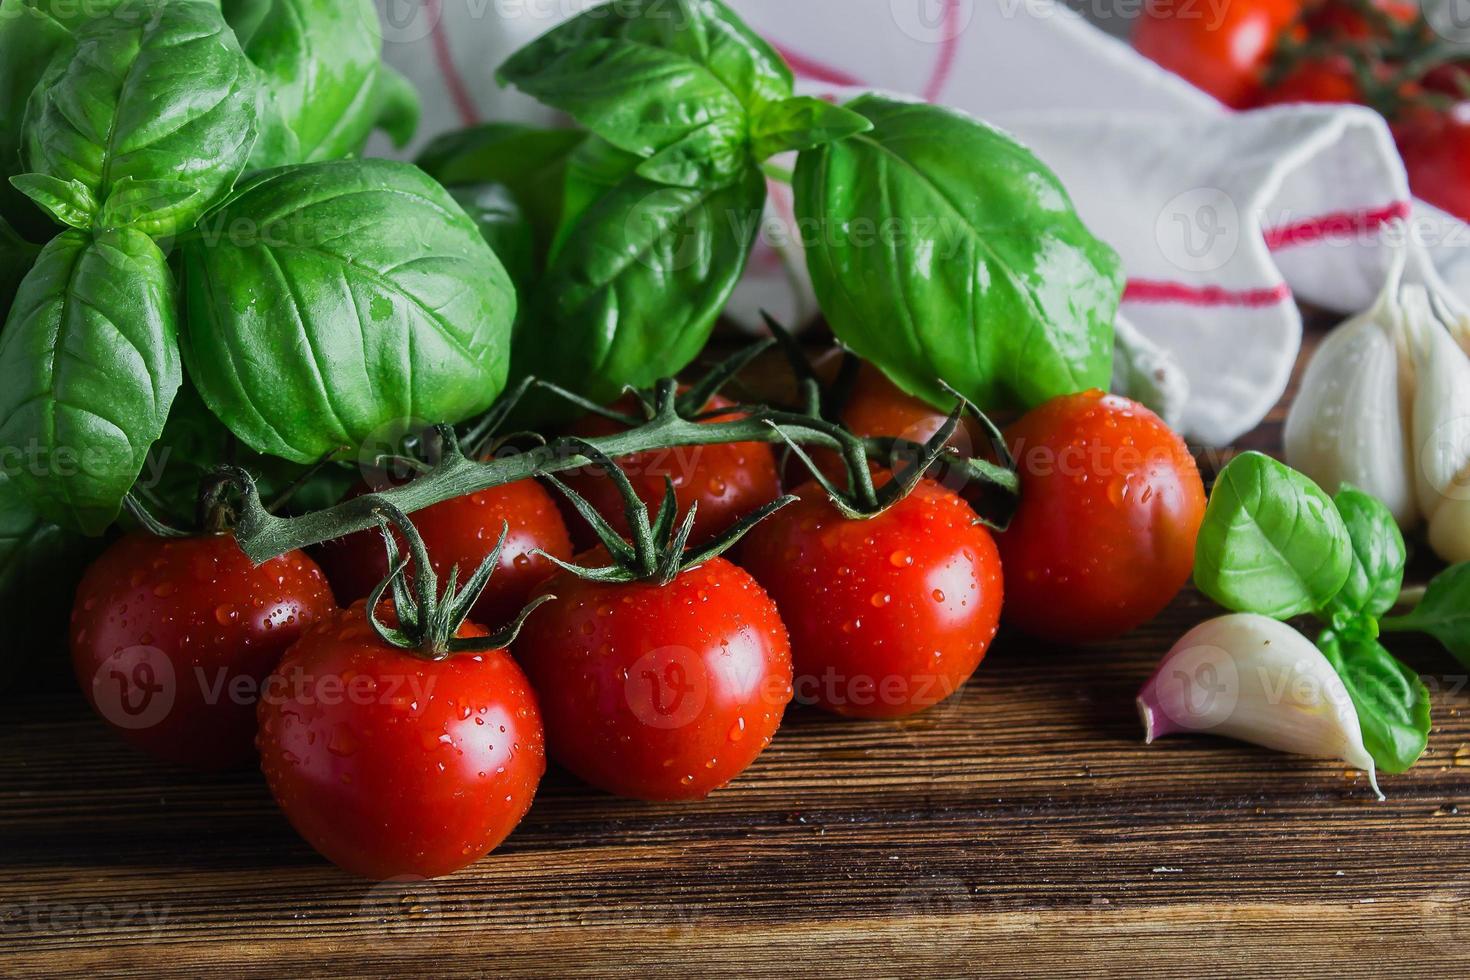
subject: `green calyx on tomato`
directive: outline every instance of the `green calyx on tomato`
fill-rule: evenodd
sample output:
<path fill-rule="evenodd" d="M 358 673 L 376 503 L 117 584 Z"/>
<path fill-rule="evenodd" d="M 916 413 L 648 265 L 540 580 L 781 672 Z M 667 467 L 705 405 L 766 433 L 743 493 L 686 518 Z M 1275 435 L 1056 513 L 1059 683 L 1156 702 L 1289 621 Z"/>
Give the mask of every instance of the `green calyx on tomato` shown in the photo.
<path fill-rule="evenodd" d="M 514 640 L 526 618 L 540 605 L 555 597 L 539 596 L 526 605 L 511 622 L 492 635 L 460 636 L 460 630 L 497 567 L 509 527 L 504 523 L 497 543 L 463 585 L 459 585 L 459 568 L 451 568 L 443 592 L 423 539 L 408 516 L 388 502 L 377 501 L 373 508 L 381 531 L 389 567 L 388 576 L 371 591 L 366 604 L 366 616 L 375 634 L 385 643 L 430 660 L 441 660 L 456 654 L 506 649 Z M 378 614 L 381 601 L 390 587 L 393 595 L 394 623 L 386 623 Z M 402 556 L 397 541 L 399 534 L 407 543 L 409 555 Z"/>

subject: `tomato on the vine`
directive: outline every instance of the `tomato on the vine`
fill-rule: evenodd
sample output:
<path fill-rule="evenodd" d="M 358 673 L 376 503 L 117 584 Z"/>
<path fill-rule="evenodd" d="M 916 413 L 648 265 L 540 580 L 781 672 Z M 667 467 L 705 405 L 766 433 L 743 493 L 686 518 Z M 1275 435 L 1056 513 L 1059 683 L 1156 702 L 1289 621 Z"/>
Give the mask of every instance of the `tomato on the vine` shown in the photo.
<path fill-rule="evenodd" d="M 554 761 L 591 785 L 621 796 L 654 800 L 700 799 L 744 772 L 770 742 L 791 696 L 792 675 L 788 634 L 770 598 L 747 573 L 722 558 L 713 558 L 661 585 L 656 582 L 597 583 L 563 572 L 542 589 L 559 598 L 531 615 L 516 650 L 539 696 L 546 722 L 549 753 Z M 584 557 L 582 565 L 607 563 L 601 549 Z"/>
<path fill-rule="evenodd" d="M 1470 221 L 1470 102 L 1464 102 L 1443 113 L 1424 110 L 1411 113 L 1393 127 L 1397 144 L 1415 195 L 1465 221 Z"/>
<path fill-rule="evenodd" d="M 747 442 L 673 448 L 636 453 L 618 459 L 644 504 L 656 508 L 663 497 L 666 479 L 672 480 L 680 512 L 696 504 L 698 508 L 690 545 L 699 545 L 714 538 L 763 505 L 775 499 L 780 492 L 775 455 L 769 444 Z M 615 485 L 602 470 L 592 467 L 560 475 L 569 486 L 586 499 L 621 534 L 629 533 L 623 501 Z M 618 421 L 592 414 L 573 427 L 573 435 L 588 438 L 612 435 L 626 428 Z M 734 406 L 729 400 L 716 395 L 707 402 L 700 414 L 714 413 Z M 577 543 L 584 548 L 595 543 L 591 535 L 584 532 L 581 521 L 572 524 Z M 620 412 L 635 413 L 637 404 L 627 397 L 613 407 Z M 728 421 L 739 416 L 732 413 L 705 420 L 709 422 Z"/>
<path fill-rule="evenodd" d="M 977 668 L 997 632 L 1004 590 L 997 546 L 969 506 L 953 492 L 925 478 L 905 498 L 877 516 L 860 521 L 843 516 L 815 481 L 796 491 L 799 500 L 756 527 L 741 545 L 740 562 L 771 594 L 790 630 L 798 699 L 847 716 L 883 718 L 907 715 L 931 706 L 956 692 Z"/>
<path fill-rule="evenodd" d="M 536 480 L 526 479 L 442 502 L 414 514 L 414 521 L 427 547 L 435 572 L 444 578 L 456 564 L 465 577 L 490 554 L 507 524 L 508 528 L 496 570 L 471 612 L 471 620 L 493 629 L 508 621 L 523 607 L 537 586 L 555 571 L 555 565 L 540 552 L 568 561 L 574 550 L 558 505 Z M 365 598 L 388 574 L 388 565 L 380 532 L 371 528 L 322 545 L 315 553 L 340 602 L 346 604 Z M 354 489 L 348 497 L 363 495 L 372 489 L 365 482 Z"/>
<path fill-rule="evenodd" d="M 1007 440 L 1020 468 L 1021 494 L 1018 509 L 1008 529 L 998 538 L 1005 575 L 1006 620 L 1033 636 L 1063 642 L 1091 642 L 1119 636 L 1157 615 L 1190 579 L 1195 543 L 1207 500 L 1197 466 L 1183 440 L 1152 412 L 1132 401 L 1094 390 L 1051 400 L 1030 412 L 1006 431 Z"/>
<path fill-rule="evenodd" d="M 522 671 L 504 650 L 462 653 L 436 660 L 424 659 L 385 643 L 371 628 L 362 602 L 315 624 L 287 654 L 268 681 L 259 706 L 259 745 L 263 771 L 275 798 L 293 826 L 316 850 L 347 871 L 374 879 L 448 874 L 472 863 L 501 843 L 528 811 L 545 767 L 543 732 L 536 700 Z M 468 622 L 456 630 L 459 638 L 484 637 L 485 630 Z"/>
<path fill-rule="evenodd" d="M 1302 14 L 1302 0 L 1235 0 L 1215 10 L 1164 0 L 1149 0 L 1131 38 L 1135 49 L 1231 107 L 1243 108 L 1254 104 L 1260 95 L 1264 73 L 1278 45 L 1279 36 Z"/>
<path fill-rule="evenodd" d="M 1297 62 L 1284 77 L 1276 81 L 1265 90 L 1259 100 L 1259 105 L 1270 105 L 1300 103 L 1324 103 L 1333 104 L 1359 102 L 1362 94 L 1351 64 L 1343 55 L 1305 58 Z"/>
<path fill-rule="evenodd" d="M 337 608 L 330 589 L 317 564 L 297 552 L 254 566 L 227 532 L 171 540 L 134 532 L 113 543 L 87 570 L 78 588 L 69 625 L 72 664 L 84 695 L 104 720 L 122 736 L 160 759 L 195 768 L 219 769 L 248 763 L 254 756 L 255 704 L 260 684 L 306 628 Z"/>

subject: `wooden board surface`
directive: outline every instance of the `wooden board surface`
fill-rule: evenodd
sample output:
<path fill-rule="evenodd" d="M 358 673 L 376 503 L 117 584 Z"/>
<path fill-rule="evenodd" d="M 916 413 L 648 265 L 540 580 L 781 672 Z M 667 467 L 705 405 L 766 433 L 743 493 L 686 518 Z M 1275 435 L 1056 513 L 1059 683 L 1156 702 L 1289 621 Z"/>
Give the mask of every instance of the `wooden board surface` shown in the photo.
<path fill-rule="evenodd" d="M 586 790 L 553 769 L 523 825 L 500 850 L 464 873 L 430 883 L 370 885 L 334 871 L 292 833 L 255 773 L 199 777 L 150 764 L 111 738 L 64 680 L 0 697 L 0 976 L 201 974 L 237 976 L 382 975 L 780 975 L 825 973 L 900 976 L 939 973 L 1137 975 L 1463 975 L 1470 966 L 1470 730 L 1465 678 L 1442 651 L 1395 644 L 1433 687 L 1435 725 L 1425 758 L 1408 775 L 1383 777 L 1388 802 L 1375 802 L 1364 777 L 1340 764 L 1302 760 L 1206 737 L 1173 738 L 1145 747 L 1131 699 L 1172 641 L 1214 609 L 1190 591 L 1155 623 L 1122 641 L 1083 651 L 1050 648 L 1004 635 L 971 683 L 952 701 L 904 723 L 848 722 L 796 709 L 762 759 L 737 783 L 698 805 L 654 805 L 621 801 Z M 1272 449 L 1279 441 L 1279 411 L 1247 444 Z"/>

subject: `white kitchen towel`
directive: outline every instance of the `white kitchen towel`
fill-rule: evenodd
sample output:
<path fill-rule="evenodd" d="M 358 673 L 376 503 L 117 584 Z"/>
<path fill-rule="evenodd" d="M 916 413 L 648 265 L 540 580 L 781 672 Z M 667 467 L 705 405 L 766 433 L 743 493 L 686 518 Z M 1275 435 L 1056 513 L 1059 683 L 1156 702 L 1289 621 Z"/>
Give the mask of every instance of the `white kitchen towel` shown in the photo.
<path fill-rule="evenodd" d="M 1426 243 L 1442 275 L 1462 298 L 1470 298 L 1470 236 L 1465 225 L 1413 201 L 1386 127 L 1376 113 L 1355 107 L 1289 107 L 1235 114 L 1050 0 L 733 0 L 731 5 L 787 57 L 805 93 L 841 97 L 861 88 L 903 93 L 960 108 L 1013 132 L 1061 175 L 1089 227 L 1120 251 L 1129 278 L 1122 311 L 1145 335 L 1173 353 L 1187 372 L 1192 391 L 1183 426 L 1197 440 L 1222 445 L 1257 425 L 1283 392 L 1300 345 L 1301 319 L 1293 298 L 1350 314 L 1369 304 L 1388 268 L 1386 227 Z M 493 84 L 494 69 L 513 49 L 593 3 L 588 0 L 382 0 L 387 58 L 417 84 L 426 102 L 421 141 L 441 131 L 487 119 L 554 120 L 550 112 Z M 791 222 L 791 189 L 773 182 L 768 226 L 729 312 L 753 326 L 762 307 L 796 323 L 815 311 Z"/>

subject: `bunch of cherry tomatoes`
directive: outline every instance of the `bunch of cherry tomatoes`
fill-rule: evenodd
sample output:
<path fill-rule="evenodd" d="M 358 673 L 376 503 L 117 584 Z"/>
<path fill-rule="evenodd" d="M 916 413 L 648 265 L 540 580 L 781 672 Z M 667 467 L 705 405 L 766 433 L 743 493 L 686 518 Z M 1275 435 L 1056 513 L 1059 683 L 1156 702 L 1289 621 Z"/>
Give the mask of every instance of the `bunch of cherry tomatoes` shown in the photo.
<path fill-rule="evenodd" d="M 1290 103 L 1359 103 L 1379 110 L 1389 122 L 1416 196 L 1470 222 L 1470 46 L 1470 24 L 1460 38 L 1449 19 L 1443 25 L 1410 0 L 1233 0 L 1222 4 L 1177 0 L 1149 0 L 1133 35 L 1134 48 L 1235 109 Z"/>
<path fill-rule="evenodd" d="M 252 567 L 228 532 L 168 540 L 134 532 L 118 541 L 88 570 L 77 595 L 69 634 L 75 670 L 92 706 L 119 732 L 160 759 L 201 769 L 259 763 L 282 810 L 306 841 L 345 870 L 375 878 L 446 875 L 479 859 L 506 838 L 530 806 L 548 756 L 569 772 L 605 792 L 646 800 L 700 799 L 744 772 L 771 741 L 791 700 L 850 717 L 893 718 L 928 708 L 956 692 L 979 666 L 1004 616 L 1020 632 L 1062 643 L 1113 638 L 1154 617 L 1188 579 L 1206 497 L 1193 459 L 1180 438 L 1146 408 L 1094 390 L 1057 399 L 1024 416 L 1004 433 L 1021 475 L 1020 504 L 1006 532 L 991 535 L 960 489 L 926 478 L 895 505 L 863 520 L 844 517 L 821 487 L 760 442 L 663 451 L 618 459 L 641 500 L 656 510 L 670 481 L 680 509 L 697 508 L 691 550 L 779 495 L 785 474 L 797 499 L 752 529 L 731 555 L 699 561 L 659 581 L 590 580 L 563 567 L 608 565 L 608 545 L 587 546 L 583 523 L 542 481 L 528 480 L 441 503 L 411 516 L 435 574 L 475 568 L 504 536 L 495 573 L 455 635 L 466 644 L 509 621 L 536 596 L 556 596 L 531 612 L 512 648 L 428 658 L 390 644 L 370 622 L 366 599 L 390 572 L 383 534 L 366 531 Z M 863 364 L 840 415 L 855 434 L 925 441 L 947 418 Z M 609 524 L 628 532 L 629 511 L 607 472 L 589 467 L 566 479 Z M 610 432 L 618 423 L 594 415 L 575 429 L 585 435 Z M 716 395 L 700 419 L 731 407 Z"/>

